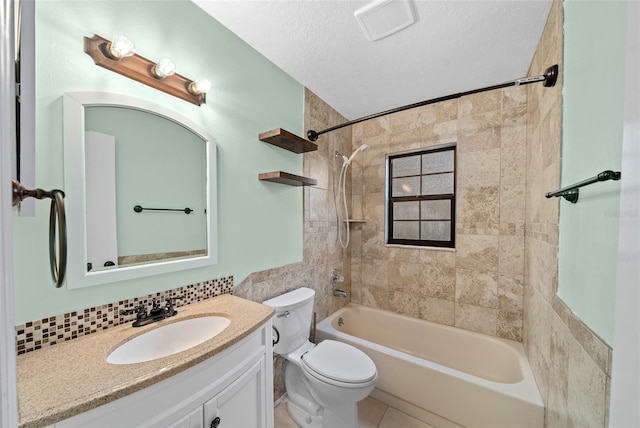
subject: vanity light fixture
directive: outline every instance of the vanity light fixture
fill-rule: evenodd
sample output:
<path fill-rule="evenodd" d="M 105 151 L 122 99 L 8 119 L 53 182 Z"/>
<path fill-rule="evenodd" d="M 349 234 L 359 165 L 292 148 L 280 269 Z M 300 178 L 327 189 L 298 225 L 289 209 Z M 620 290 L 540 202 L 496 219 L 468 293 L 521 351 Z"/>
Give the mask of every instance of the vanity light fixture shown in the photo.
<path fill-rule="evenodd" d="M 152 69 L 153 75 L 159 79 L 163 79 L 174 74 L 176 69 L 175 63 L 169 58 L 163 57 L 156 63 Z"/>
<path fill-rule="evenodd" d="M 123 58 L 131 56 L 135 54 L 135 46 L 131 40 L 124 36 L 116 35 L 111 42 L 107 43 L 107 48 L 105 52 L 109 55 L 108 56 L 115 60 L 119 60 Z"/>
<path fill-rule="evenodd" d="M 204 94 L 208 92 L 211 87 L 211 82 L 207 79 L 202 77 L 198 77 L 195 81 L 190 84 L 188 88 L 189 92 L 195 95 Z"/>
<path fill-rule="evenodd" d="M 205 79 L 198 78 L 195 82 L 175 73 L 175 63 L 168 58 L 162 58 L 156 63 L 134 53 L 136 49 L 130 40 L 122 36 L 116 36 L 112 42 L 98 35 L 92 37 L 84 37 L 84 51 L 94 60 L 95 64 L 172 95 L 199 106 L 206 103 L 206 92 L 212 85 Z"/>

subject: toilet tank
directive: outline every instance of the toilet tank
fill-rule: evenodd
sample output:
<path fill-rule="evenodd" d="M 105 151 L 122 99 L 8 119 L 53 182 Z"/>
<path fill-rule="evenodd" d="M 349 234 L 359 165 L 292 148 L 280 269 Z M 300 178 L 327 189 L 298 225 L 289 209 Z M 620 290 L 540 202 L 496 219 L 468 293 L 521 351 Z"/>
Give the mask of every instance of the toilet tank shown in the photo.
<path fill-rule="evenodd" d="M 284 354 L 289 353 L 308 341 L 310 334 L 312 320 L 315 291 L 309 288 L 303 287 L 292 291 L 263 302 L 263 304 L 275 308 L 276 314 L 273 319 L 274 335 L 274 341 L 278 341 L 274 344 L 273 352 L 277 354 Z"/>

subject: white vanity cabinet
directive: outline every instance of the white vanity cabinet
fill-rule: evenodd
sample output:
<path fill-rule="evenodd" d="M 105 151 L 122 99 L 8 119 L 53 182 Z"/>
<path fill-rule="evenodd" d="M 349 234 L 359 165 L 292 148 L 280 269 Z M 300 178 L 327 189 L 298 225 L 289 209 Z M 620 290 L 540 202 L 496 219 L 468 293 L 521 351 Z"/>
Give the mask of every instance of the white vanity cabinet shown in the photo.
<path fill-rule="evenodd" d="M 222 428 L 273 428 L 273 374 L 272 367 L 271 320 L 256 331 L 222 352 L 188 369 L 160 382 L 109 403 L 55 424 L 55 428 L 86 427 L 106 427 L 203 428 L 217 427 Z"/>

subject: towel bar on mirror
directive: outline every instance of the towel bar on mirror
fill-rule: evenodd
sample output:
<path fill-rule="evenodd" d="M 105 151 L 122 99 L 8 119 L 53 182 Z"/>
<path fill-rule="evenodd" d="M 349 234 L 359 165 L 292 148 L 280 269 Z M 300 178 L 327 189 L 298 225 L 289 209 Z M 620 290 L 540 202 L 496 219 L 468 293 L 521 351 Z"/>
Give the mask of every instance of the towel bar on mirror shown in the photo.
<path fill-rule="evenodd" d="M 50 191 L 39 189 L 29 190 L 25 188 L 16 180 L 12 180 L 12 205 L 16 206 L 24 199 L 30 197 L 37 199 L 51 198 L 51 202 L 49 228 L 49 251 L 51 272 L 56 288 L 61 287 L 64 282 L 64 278 L 66 273 L 67 257 L 66 212 L 65 214 L 64 198 L 65 194 L 62 190 L 54 189 Z M 58 237 L 58 245 L 56 251 L 56 230 Z"/>
<path fill-rule="evenodd" d="M 188 207 L 181 209 L 159 208 L 146 208 L 139 205 L 137 205 L 133 208 L 136 213 L 140 213 L 145 210 L 152 211 L 171 211 L 184 212 L 185 214 L 189 214 L 194 211 Z"/>

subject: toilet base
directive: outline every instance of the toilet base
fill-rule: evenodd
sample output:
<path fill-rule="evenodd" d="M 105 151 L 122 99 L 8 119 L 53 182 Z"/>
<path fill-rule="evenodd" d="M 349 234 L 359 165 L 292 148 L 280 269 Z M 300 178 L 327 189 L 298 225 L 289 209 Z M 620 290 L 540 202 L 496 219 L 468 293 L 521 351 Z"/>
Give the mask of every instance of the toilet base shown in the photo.
<path fill-rule="evenodd" d="M 298 405 L 294 401 L 288 400 L 286 404 L 288 413 L 297 425 L 302 428 L 334 428 L 338 427 L 345 428 L 358 428 L 357 408 L 347 407 L 332 410 L 325 408 L 322 409 L 321 415 L 313 415 Z"/>
<path fill-rule="evenodd" d="M 307 387 L 305 378 L 300 368 L 294 364 L 288 361 L 285 368 L 285 385 L 288 397 L 287 402 L 287 408 L 290 415 L 297 425 L 304 428 L 358 428 L 357 404 L 354 402 L 347 403 L 337 402 L 328 407 L 324 407 L 318 403 L 311 390 Z"/>
<path fill-rule="evenodd" d="M 287 409 L 289 414 L 294 421 L 299 427 L 306 428 L 321 428 L 324 426 L 322 424 L 323 420 L 322 416 L 313 416 L 306 412 L 295 403 L 291 401 L 287 401 Z"/>

